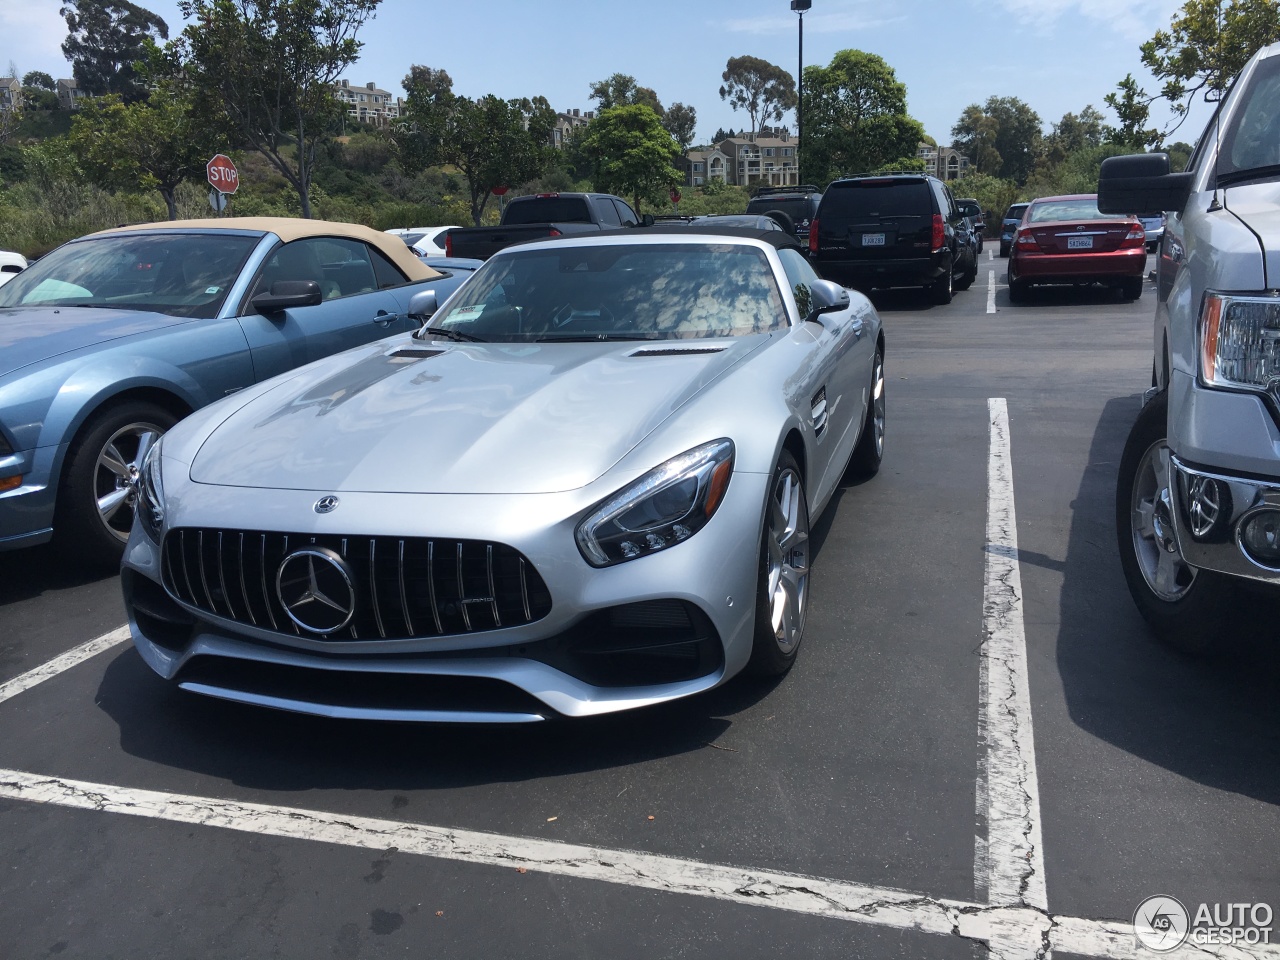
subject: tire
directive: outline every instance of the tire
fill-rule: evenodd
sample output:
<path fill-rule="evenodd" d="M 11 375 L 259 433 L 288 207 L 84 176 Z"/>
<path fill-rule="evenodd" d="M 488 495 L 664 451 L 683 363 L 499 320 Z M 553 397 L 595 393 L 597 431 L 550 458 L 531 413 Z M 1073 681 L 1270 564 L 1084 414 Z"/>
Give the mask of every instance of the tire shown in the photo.
<path fill-rule="evenodd" d="M 1142 277 L 1136 278 L 1128 278 L 1122 282 L 1120 289 L 1122 297 L 1126 300 L 1131 301 L 1139 299 L 1142 295 L 1144 282 Z"/>
<path fill-rule="evenodd" d="M 793 236 L 797 235 L 793 219 L 783 211 L 777 210 L 765 211 L 764 216 L 771 218 L 781 226 L 783 230 Z"/>
<path fill-rule="evenodd" d="M 82 428 L 72 444 L 59 486 L 56 505 L 54 541 L 63 558 L 80 567 L 97 568 L 118 565 L 132 525 L 138 471 L 149 448 L 177 421 L 174 415 L 156 404 L 140 401 L 128 401 L 99 410 Z"/>
<path fill-rule="evenodd" d="M 1008 258 L 1010 251 L 1010 246 L 1003 243 L 1001 243 L 999 250 L 999 256 L 1002 258 Z"/>
<path fill-rule="evenodd" d="M 978 276 L 978 265 L 976 251 L 972 258 L 972 263 L 970 268 L 964 272 L 959 283 L 955 287 L 956 290 L 963 291 L 969 289 Z"/>
<path fill-rule="evenodd" d="M 953 298 L 954 286 L 952 265 L 948 264 L 943 276 L 934 281 L 927 289 L 932 303 L 939 305 L 950 304 Z"/>
<path fill-rule="evenodd" d="M 1178 552 L 1172 529 L 1172 477 L 1167 442 L 1167 394 L 1160 394 L 1145 406 L 1131 430 L 1122 454 L 1116 492 L 1116 531 L 1121 563 L 1128 588 L 1140 613 L 1162 641 L 1188 654 L 1208 653 L 1217 638 L 1230 629 L 1234 618 L 1234 589 L 1229 577 L 1187 565 Z"/>
<path fill-rule="evenodd" d="M 773 473 L 762 527 L 760 559 L 756 597 L 753 647 L 747 670 L 756 676 L 775 677 L 787 673 L 794 663 L 802 640 L 807 607 L 810 547 L 807 502 L 798 465 L 790 453 L 783 451 Z"/>
<path fill-rule="evenodd" d="M 860 438 L 851 455 L 845 474 L 847 480 L 867 479 L 876 475 L 882 465 L 886 419 L 887 401 L 885 386 L 883 354 L 881 348 L 877 347 L 873 363 L 872 381 L 869 396 L 868 408 Z"/>
<path fill-rule="evenodd" d="M 1013 261 L 1011 259 L 1007 272 L 1007 277 L 1010 302 L 1017 304 L 1025 303 L 1028 300 L 1030 287 L 1026 282 L 1015 277 Z"/>

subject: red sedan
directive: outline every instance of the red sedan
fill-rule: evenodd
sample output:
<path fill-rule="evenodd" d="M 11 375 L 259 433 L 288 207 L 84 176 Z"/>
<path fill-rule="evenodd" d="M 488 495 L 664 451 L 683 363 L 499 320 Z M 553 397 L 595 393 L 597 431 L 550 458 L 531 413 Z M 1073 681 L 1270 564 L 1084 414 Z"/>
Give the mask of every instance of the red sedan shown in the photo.
<path fill-rule="evenodd" d="M 1014 235 L 1008 269 L 1010 300 L 1023 303 L 1032 284 L 1077 284 L 1100 283 L 1118 288 L 1126 300 L 1141 297 L 1146 266 L 1145 233 L 1141 223 L 1133 216 L 1104 215 L 1098 210 L 1096 194 L 1038 198 L 1029 205 Z"/>

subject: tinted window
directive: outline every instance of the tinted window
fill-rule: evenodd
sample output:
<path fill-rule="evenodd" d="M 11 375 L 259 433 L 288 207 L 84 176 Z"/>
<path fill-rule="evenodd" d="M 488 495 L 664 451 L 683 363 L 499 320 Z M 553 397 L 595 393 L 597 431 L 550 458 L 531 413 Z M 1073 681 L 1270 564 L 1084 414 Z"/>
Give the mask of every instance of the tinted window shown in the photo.
<path fill-rule="evenodd" d="M 807 259 L 796 250 L 783 248 L 778 251 L 779 256 L 791 287 L 801 318 L 804 319 L 810 312 L 812 301 L 812 284 L 819 278 Z"/>
<path fill-rule="evenodd" d="M 1020 220 L 1027 209 L 1028 204 L 1014 204 L 1009 207 L 1004 216 L 1004 220 Z"/>
<path fill-rule="evenodd" d="M 1217 163 L 1218 175 L 1280 164 L 1280 57 L 1270 57 L 1259 62 L 1246 88 L 1241 92 L 1242 104 L 1240 108 L 1233 110 L 1232 118 L 1223 134 L 1223 143 Z"/>
<path fill-rule="evenodd" d="M 408 280 L 400 271 L 382 252 L 373 247 L 369 248 L 377 286 L 381 289 L 402 285 Z"/>
<path fill-rule="evenodd" d="M 977 218 L 981 216 L 981 212 L 978 204 L 970 201 L 965 201 L 957 201 L 957 205 L 960 211 L 962 216 Z"/>
<path fill-rule="evenodd" d="M 812 201 L 802 198 L 754 198 L 748 202 L 748 212 L 756 214 L 766 214 L 771 211 L 777 210 L 788 215 L 797 225 L 813 217 L 814 205 Z"/>
<path fill-rule="evenodd" d="M 313 281 L 318 283 L 325 301 L 375 290 L 378 286 L 367 246 L 361 242 L 344 238 L 322 237 L 297 240 L 279 247 L 267 258 L 252 294 L 269 290 L 274 283 L 282 281 Z"/>
<path fill-rule="evenodd" d="M 624 226 L 636 226 L 640 221 L 640 219 L 628 204 L 621 200 L 614 198 L 613 200 L 621 221 Z"/>
<path fill-rule="evenodd" d="M 31 304 L 108 306 L 196 318 L 216 317 L 229 290 L 260 238 L 214 234 L 182 234 L 160 235 L 139 233 L 93 238 L 65 245 L 44 257 L 0 288 L 0 306 Z"/>
<path fill-rule="evenodd" d="M 765 252 L 755 246 L 713 242 L 561 247 L 557 249 L 506 253 L 488 261 L 457 294 L 430 325 L 466 332 L 487 340 L 528 341 L 567 339 L 674 339 L 750 335 L 788 326 L 779 288 Z"/>
<path fill-rule="evenodd" d="M 907 215 L 931 215 L 933 206 L 927 181 L 869 180 L 846 186 L 832 185 L 824 195 L 821 217 L 874 218 Z"/>
<path fill-rule="evenodd" d="M 584 198 L 539 197 L 526 200 L 515 200 L 508 206 L 503 223 L 510 225 L 550 222 L 592 222 L 587 203 Z"/>
<path fill-rule="evenodd" d="M 593 202 L 598 214 L 599 219 L 602 227 L 620 227 L 622 222 L 616 209 L 612 201 L 608 198 L 596 198 Z"/>

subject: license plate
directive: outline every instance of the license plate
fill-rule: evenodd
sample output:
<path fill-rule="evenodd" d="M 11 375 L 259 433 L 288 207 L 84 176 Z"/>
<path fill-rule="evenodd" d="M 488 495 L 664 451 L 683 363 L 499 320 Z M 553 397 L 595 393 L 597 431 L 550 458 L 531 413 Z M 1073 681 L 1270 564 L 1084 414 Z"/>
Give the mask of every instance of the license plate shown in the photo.
<path fill-rule="evenodd" d="M 875 234 L 862 234 L 862 246 L 885 246 L 885 233 L 877 233 Z"/>
<path fill-rule="evenodd" d="M 1067 249 L 1093 249 L 1093 236 L 1081 236 L 1079 237 L 1067 237 Z"/>

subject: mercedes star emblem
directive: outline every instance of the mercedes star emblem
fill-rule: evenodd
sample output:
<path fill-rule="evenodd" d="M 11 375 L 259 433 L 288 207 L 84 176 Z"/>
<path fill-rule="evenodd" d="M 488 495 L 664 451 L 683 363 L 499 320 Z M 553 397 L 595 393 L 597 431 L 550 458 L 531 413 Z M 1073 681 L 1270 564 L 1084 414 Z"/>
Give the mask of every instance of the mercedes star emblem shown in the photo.
<path fill-rule="evenodd" d="M 313 506 L 314 511 L 319 514 L 326 514 L 331 512 L 336 509 L 340 501 L 337 496 L 329 495 L 319 499 Z"/>
<path fill-rule="evenodd" d="M 297 550 L 286 556 L 279 566 L 276 579 L 277 596 L 286 613 L 295 624 L 312 633 L 327 635 L 342 629 L 350 623 L 355 613 L 356 596 L 352 571 L 340 555 L 326 548 L 313 546 Z"/>

